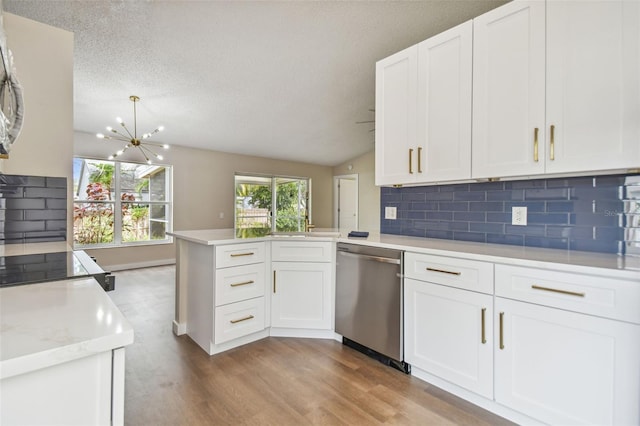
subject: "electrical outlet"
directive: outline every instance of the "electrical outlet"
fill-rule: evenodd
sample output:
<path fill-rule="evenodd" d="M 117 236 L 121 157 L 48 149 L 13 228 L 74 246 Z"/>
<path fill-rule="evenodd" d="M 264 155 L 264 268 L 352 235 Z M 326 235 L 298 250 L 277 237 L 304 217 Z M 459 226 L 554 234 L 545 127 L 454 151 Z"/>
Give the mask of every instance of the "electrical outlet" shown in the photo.
<path fill-rule="evenodd" d="M 525 226 L 527 225 L 527 207 L 512 207 L 512 225 L 516 225 Z"/>
<path fill-rule="evenodd" d="M 396 220 L 397 216 L 397 208 L 395 207 L 385 207 L 385 219 Z"/>
<path fill-rule="evenodd" d="M 224 219 L 224 212 L 219 212 L 219 219 Z"/>

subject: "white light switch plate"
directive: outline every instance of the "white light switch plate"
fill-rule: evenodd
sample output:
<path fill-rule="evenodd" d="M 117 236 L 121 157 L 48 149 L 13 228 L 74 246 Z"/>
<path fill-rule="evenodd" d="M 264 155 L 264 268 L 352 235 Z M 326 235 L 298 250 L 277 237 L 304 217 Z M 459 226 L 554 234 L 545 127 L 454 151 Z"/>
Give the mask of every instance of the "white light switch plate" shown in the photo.
<path fill-rule="evenodd" d="M 512 225 L 516 225 L 525 226 L 527 225 L 527 207 L 512 207 Z"/>
<path fill-rule="evenodd" d="M 397 208 L 395 207 L 385 207 L 385 219 L 387 219 L 396 220 L 397 216 Z"/>

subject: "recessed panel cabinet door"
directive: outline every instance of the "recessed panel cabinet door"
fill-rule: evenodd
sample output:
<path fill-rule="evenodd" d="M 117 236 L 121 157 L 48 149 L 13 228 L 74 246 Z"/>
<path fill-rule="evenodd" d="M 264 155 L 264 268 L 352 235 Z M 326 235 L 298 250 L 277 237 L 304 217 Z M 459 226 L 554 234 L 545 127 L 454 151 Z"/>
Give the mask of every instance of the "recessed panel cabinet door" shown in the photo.
<path fill-rule="evenodd" d="M 547 1 L 547 125 L 547 173 L 613 169 L 640 166 L 640 1 Z"/>
<path fill-rule="evenodd" d="M 332 325 L 331 293 L 332 269 L 332 263 L 272 262 L 273 274 L 271 301 L 272 327 L 311 329 L 331 329 Z"/>
<path fill-rule="evenodd" d="M 415 181 L 417 172 L 416 122 L 417 58 L 417 44 L 376 63 L 376 83 L 375 162 L 375 185 L 381 185 L 400 184 Z"/>
<path fill-rule="evenodd" d="M 486 13 L 474 19 L 473 65 L 473 131 L 472 154 L 472 178 L 482 178 L 515 176 L 544 173 L 545 82 L 545 1 L 514 1 Z"/>
<path fill-rule="evenodd" d="M 637 406 L 640 399 L 640 325 L 605 319 L 497 297 L 495 301 L 494 323 L 496 327 L 495 374 L 495 401 L 549 424 L 618 425 L 640 425 L 640 411 Z"/>
<path fill-rule="evenodd" d="M 492 314 L 493 296 L 405 278 L 404 298 L 405 312 L 405 360 L 413 366 L 491 399 L 493 398 L 493 343 Z"/>
<path fill-rule="evenodd" d="M 469 179 L 471 175 L 471 135 L 472 83 L 472 20 L 462 24 L 418 44 L 418 112 L 417 117 L 418 147 L 418 158 L 422 161 L 417 171 L 422 173 L 420 180 L 426 182 Z"/>

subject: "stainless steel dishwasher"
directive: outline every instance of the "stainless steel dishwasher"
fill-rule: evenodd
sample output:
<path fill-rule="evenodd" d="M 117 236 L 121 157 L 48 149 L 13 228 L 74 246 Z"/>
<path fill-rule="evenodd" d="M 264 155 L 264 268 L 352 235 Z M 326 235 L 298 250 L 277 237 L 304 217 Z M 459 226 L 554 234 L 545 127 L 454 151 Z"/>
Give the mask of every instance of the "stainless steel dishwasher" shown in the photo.
<path fill-rule="evenodd" d="M 410 372 L 410 366 L 403 361 L 403 308 L 402 251 L 344 243 L 338 243 L 337 247 L 335 331 L 343 336 L 343 343 L 373 357 L 406 373 Z"/>

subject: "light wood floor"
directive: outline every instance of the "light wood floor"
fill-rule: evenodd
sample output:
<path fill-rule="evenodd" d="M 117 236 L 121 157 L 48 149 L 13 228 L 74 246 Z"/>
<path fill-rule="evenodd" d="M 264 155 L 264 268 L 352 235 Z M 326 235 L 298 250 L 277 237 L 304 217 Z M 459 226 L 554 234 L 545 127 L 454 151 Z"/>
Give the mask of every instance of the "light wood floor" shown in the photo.
<path fill-rule="evenodd" d="M 210 357 L 185 335 L 178 337 L 171 332 L 174 309 L 174 267 L 156 267 L 128 271 L 116 272 L 116 290 L 108 293 L 135 329 L 135 343 L 126 349 L 125 424 L 130 425 L 301 425 L 307 424 L 338 425 L 400 424 L 405 425 L 506 425 L 511 423 L 426 383 L 388 367 L 332 340 L 284 338 L 269 338 Z"/>

